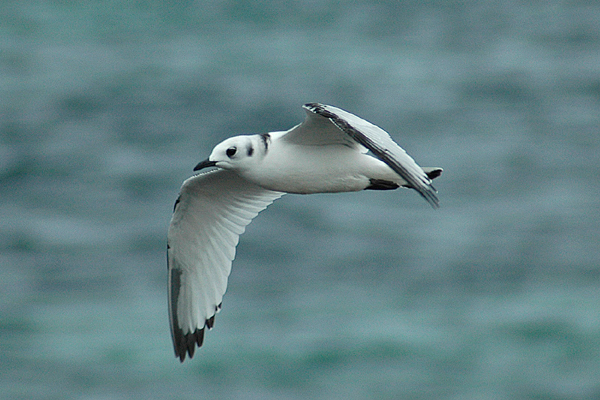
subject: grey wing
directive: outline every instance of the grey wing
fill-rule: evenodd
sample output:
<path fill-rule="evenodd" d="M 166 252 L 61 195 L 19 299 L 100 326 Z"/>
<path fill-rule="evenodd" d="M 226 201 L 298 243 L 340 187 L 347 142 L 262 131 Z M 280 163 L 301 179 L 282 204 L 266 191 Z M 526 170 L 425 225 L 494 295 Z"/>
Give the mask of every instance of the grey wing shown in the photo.
<path fill-rule="evenodd" d="M 297 144 L 310 146 L 315 145 L 321 145 L 340 144 L 354 148 L 361 152 L 365 152 L 369 151 L 358 142 L 349 136 L 343 131 L 331 120 L 318 113 L 316 113 L 305 104 L 306 117 L 304 121 L 300 124 L 287 131 L 281 138 L 288 142 Z"/>
<path fill-rule="evenodd" d="M 372 152 L 375 156 L 385 163 L 397 173 L 414 189 L 435 208 L 439 207 L 439 202 L 436 191 L 427 175 L 419 165 L 397 144 L 391 138 L 387 132 L 373 124 L 350 113 L 335 107 L 316 103 L 310 103 L 302 106 L 316 116 L 324 117 L 323 120 L 329 121 L 348 137 Z"/>
<path fill-rule="evenodd" d="M 168 233 L 167 255 L 168 263 L 169 311 L 171 331 L 175 354 L 183 362 L 187 354 L 192 357 L 196 347 L 202 345 L 205 328 L 212 328 L 215 315 L 220 308 L 239 237 L 254 217 L 284 193 L 266 190 L 243 179 L 231 172 L 223 170 L 214 170 L 188 178 L 183 184 L 175 206 Z"/>

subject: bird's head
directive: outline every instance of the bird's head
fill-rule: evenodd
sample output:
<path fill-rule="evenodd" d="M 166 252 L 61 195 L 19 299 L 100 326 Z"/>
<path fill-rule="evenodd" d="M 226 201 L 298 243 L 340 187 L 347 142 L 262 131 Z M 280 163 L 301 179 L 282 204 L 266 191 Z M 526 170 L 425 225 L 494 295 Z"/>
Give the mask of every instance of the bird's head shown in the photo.
<path fill-rule="evenodd" d="M 216 166 L 216 167 L 235 171 L 242 171 L 258 162 L 260 156 L 258 148 L 258 135 L 243 135 L 229 138 L 217 145 L 210 154 L 209 158 L 196 165 L 194 171 L 200 170 L 204 168 Z"/>

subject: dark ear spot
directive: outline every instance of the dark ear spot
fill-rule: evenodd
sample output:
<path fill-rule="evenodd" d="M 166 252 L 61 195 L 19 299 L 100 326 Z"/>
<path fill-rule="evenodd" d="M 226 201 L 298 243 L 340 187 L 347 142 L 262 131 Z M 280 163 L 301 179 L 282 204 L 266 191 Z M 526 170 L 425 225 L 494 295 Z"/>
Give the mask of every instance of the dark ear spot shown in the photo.
<path fill-rule="evenodd" d="M 250 145 L 247 149 L 247 154 L 249 157 L 253 155 L 254 150 L 252 146 Z"/>

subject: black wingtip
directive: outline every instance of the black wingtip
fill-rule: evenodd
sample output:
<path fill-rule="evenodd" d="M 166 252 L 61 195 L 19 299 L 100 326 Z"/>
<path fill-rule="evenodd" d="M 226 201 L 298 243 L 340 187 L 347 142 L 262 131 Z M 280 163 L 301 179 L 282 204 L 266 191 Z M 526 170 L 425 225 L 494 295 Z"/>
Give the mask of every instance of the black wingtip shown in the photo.
<path fill-rule="evenodd" d="M 432 207 L 432 208 L 436 209 L 440 208 L 440 202 L 437 196 L 437 191 L 433 185 L 430 182 L 425 185 L 418 187 L 412 185 L 408 185 L 407 187 L 413 189 L 418 192 L 420 196 L 424 198 Z"/>
<path fill-rule="evenodd" d="M 420 196 L 424 198 L 432 207 L 432 208 L 436 209 L 440 208 L 440 202 L 437 196 L 437 191 L 434 186 L 430 183 L 426 184 L 428 185 L 418 187 L 413 185 L 407 184 L 402 187 L 413 189 L 418 192 Z"/>
<path fill-rule="evenodd" d="M 180 362 L 184 363 L 187 354 L 191 360 L 195 354 L 196 346 L 201 347 L 203 343 L 204 335 L 204 328 L 201 329 L 198 329 L 192 333 L 182 334 L 180 330 L 175 336 L 178 336 L 174 342 L 175 357 L 179 358 Z"/>
<path fill-rule="evenodd" d="M 440 207 L 440 203 L 438 197 L 433 193 L 427 192 L 427 194 L 426 194 L 419 192 L 431 206 L 435 209 L 439 209 Z"/>
<path fill-rule="evenodd" d="M 180 359 L 181 364 L 185 361 L 186 355 L 191 359 L 193 358 L 196 348 L 200 348 L 203 344 L 205 332 L 206 329 L 210 330 L 213 328 L 216 314 L 206 320 L 203 329 L 197 329 L 192 333 L 183 334 L 182 330 L 178 328 L 172 331 L 173 338 L 175 357 Z M 215 307 L 215 313 L 219 312 L 223 304 L 221 303 Z"/>

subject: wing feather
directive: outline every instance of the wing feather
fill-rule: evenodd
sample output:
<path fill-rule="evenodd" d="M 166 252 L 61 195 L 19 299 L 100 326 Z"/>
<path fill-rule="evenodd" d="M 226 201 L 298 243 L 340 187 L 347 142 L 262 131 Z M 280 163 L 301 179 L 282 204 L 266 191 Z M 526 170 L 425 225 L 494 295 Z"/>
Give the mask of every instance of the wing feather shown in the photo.
<path fill-rule="evenodd" d="M 285 141 L 298 144 L 310 146 L 314 146 L 336 144 L 341 144 L 355 149 L 364 153 L 369 150 L 354 140 L 341 130 L 327 118 L 323 118 L 323 116 L 315 113 L 313 110 L 304 106 L 306 117 L 304 121 L 300 124 L 287 131 L 283 137 Z"/>
<path fill-rule="evenodd" d="M 408 183 L 409 187 L 413 188 L 435 208 L 440 207 L 435 188 L 432 185 L 431 180 L 419 165 L 398 144 L 393 141 L 387 132 L 375 125 L 355 115 L 335 107 L 316 103 L 308 103 L 302 107 L 309 113 L 306 121 L 291 130 L 285 135 L 285 139 L 305 144 L 318 144 L 337 143 L 345 139 L 340 139 L 340 134 L 347 140 L 355 143 L 354 145 L 371 151 L 373 155 L 385 163 Z M 320 140 L 315 138 L 320 136 Z"/>
<path fill-rule="evenodd" d="M 196 347 L 202 345 L 205 328 L 212 328 L 215 314 L 220 310 L 222 298 L 226 290 L 227 282 L 239 237 L 254 217 L 284 193 L 266 190 L 243 179 L 231 172 L 223 170 L 214 170 L 190 178 L 183 183 L 169 228 L 167 252 L 169 275 L 169 311 L 172 337 L 176 356 L 183 362 L 187 354 L 191 359 Z"/>

